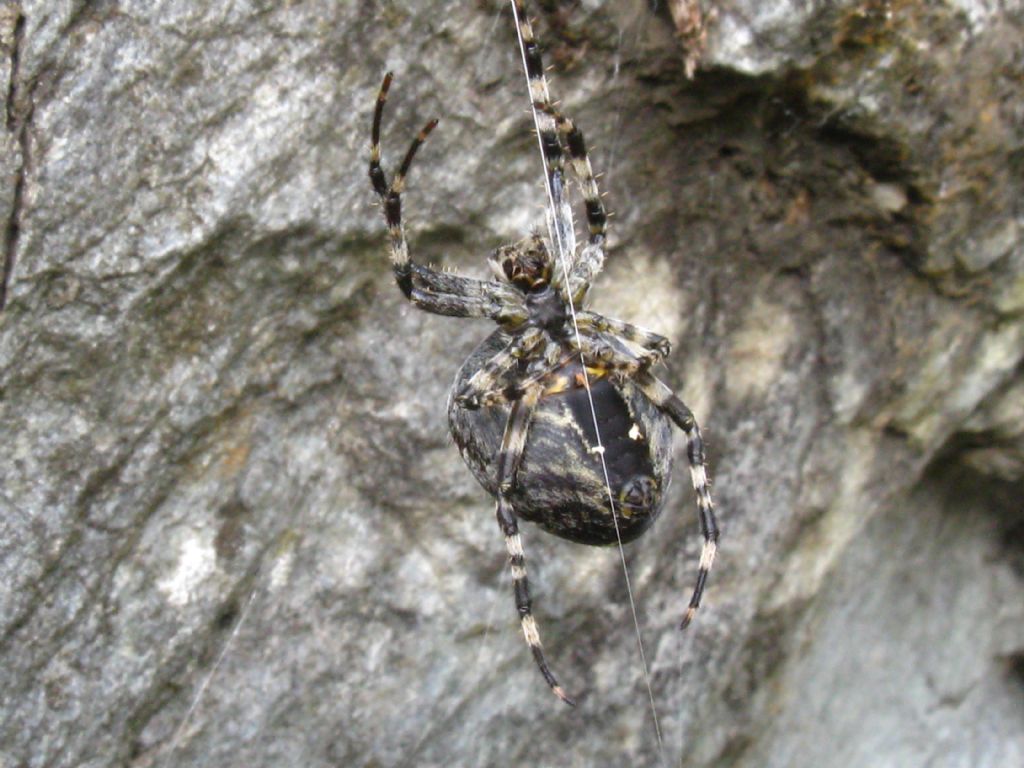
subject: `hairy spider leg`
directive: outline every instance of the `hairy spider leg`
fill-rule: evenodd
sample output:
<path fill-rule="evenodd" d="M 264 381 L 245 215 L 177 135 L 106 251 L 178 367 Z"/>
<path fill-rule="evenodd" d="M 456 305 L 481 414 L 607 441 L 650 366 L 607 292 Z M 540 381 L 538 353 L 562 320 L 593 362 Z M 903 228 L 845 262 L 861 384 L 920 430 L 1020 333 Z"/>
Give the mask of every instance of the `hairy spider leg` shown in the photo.
<path fill-rule="evenodd" d="M 604 334 L 611 334 L 625 341 L 657 354 L 659 360 L 669 356 L 671 349 L 670 341 L 665 337 L 641 327 L 613 318 L 608 317 L 591 311 L 582 310 L 577 312 L 577 322 L 581 331 L 587 331 Z"/>
<path fill-rule="evenodd" d="M 589 243 L 596 245 L 603 244 L 607 229 L 607 214 L 600 193 L 596 178 L 591 165 L 583 133 L 570 118 L 566 116 L 551 104 L 541 104 L 537 106 L 550 114 L 559 132 L 564 135 L 570 158 L 570 164 L 579 184 L 585 206 L 589 232 Z"/>
<path fill-rule="evenodd" d="M 527 320 L 529 316 L 521 293 L 509 285 L 492 281 L 482 281 L 436 270 L 411 262 L 413 277 L 413 294 L 410 298 L 417 307 L 439 314 L 458 317 L 483 317 L 488 318 L 505 327 L 518 326 Z M 428 295 L 432 303 L 428 304 Z"/>
<path fill-rule="evenodd" d="M 384 213 L 390 236 L 392 260 L 397 282 L 405 295 L 409 297 L 413 289 L 409 254 L 401 218 L 401 193 L 404 189 L 405 181 L 417 151 L 437 124 L 436 118 L 428 121 L 414 139 L 392 181 L 388 183 L 381 164 L 380 131 L 384 107 L 393 77 L 392 73 L 387 72 L 383 80 L 377 96 L 372 127 L 369 173 L 372 184 L 384 207 Z"/>
<path fill-rule="evenodd" d="M 506 385 L 496 382 L 493 388 L 476 392 L 467 392 L 467 397 L 460 400 L 460 404 L 470 409 L 493 406 L 510 403 L 522 397 L 525 392 L 536 386 L 541 386 L 545 395 L 551 391 L 543 385 L 543 380 L 556 370 L 579 358 L 579 352 L 575 350 L 565 352 L 559 344 L 548 341 L 543 345 L 543 350 L 528 367 L 524 378 L 513 385 Z M 555 391 L 560 391 L 565 385 L 560 382 L 554 382 Z"/>
<path fill-rule="evenodd" d="M 389 234 L 391 259 L 396 281 L 405 296 L 417 307 L 436 314 L 461 317 L 487 317 L 503 324 L 522 322 L 528 317 L 522 299 L 513 287 L 446 274 L 415 263 L 410 258 L 401 215 L 401 195 L 416 153 L 437 124 L 437 119 L 427 122 L 414 139 L 390 183 L 381 165 L 380 133 L 384 107 L 393 77 L 390 72 L 385 75 L 377 97 L 372 126 L 369 174 L 374 189 L 382 203 Z"/>
<path fill-rule="evenodd" d="M 475 409 L 490 403 L 487 396 L 494 391 L 501 391 L 505 401 L 515 400 L 522 396 L 522 387 L 512 384 L 505 385 L 504 376 L 519 366 L 519 361 L 525 358 L 537 348 L 544 340 L 544 333 L 538 328 L 530 328 L 512 339 L 506 347 L 487 360 L 455 397 L 457 402 L 465 408 Z"/>
<path fill-rule="evenodd" d="M 663 358 L 657 351 L 648 350 L 638 353 L 626 347 L 622 341 L 614 336 L 598 333 L 591 333 L 580 336 L 579 347 L 589 368 L 614 372 L 621 377 L 632 377 L 641 371 L 645 371 Z M 569 342 L 575 345 L 575 339 Z"/>
<path fill-rule="evenodd" d="M 569 154 L 571 167 L 579 185 L 584 203 L 589 231 L 589 242 L 576 257 L 569 278 L 569 295 L 575 304 L 583 301 L 593 279 L 603 268 L 605 256 L 603 247 L 607 230 L 607 216 L 596 179 L 592 169 L 583 134 L 573 121 L 550 104 L 538 104 L 537 108 L 550 115 L 559 133 L 563 135 Z"/>
<path fill-rule="evenodd" d="M 691 411 L 672 391 L 669 387 L 648 372 L 643 371 L 634 378 L 642 392 L 674 422 L 688 436 L 687 454 L 693 488 L 696 494 L 700 527 L 704 540 L 698 567 L 698 574 L 689 605 L 679 628 L 684 630 L 692 620 L 700 604 L 708 574 L 712 567 L 716 555 L 719 532 L 706 476 L 704 447 L 700 429 Z"/>
<path fill-rule="evenodd" d="M 548 216 L 553 217 L 553 229 L 557 242 L 551 244 L 554 249 L 561 248 L 570 265 L 575 262 L 575 233 L 571 208 L 565 193 L 564 154 L 554 119 L 551 114 L 552 107 L 540 49 L 527 14 L 523 0 L 514 0 L 519 23 L 519 30 L 523 43 L 525 66 L 527 74 L 532 102 L 537 112 L 537 123 L 540 141 L 548 173 L 547 181 L 553 204 Z M 550 285 L 561 291 L 563 275 L 561 268 L 554 268 Z"/>
<path fill-rule="evenodd" d="M 563 150 L 559 134 L 564 136 L 571 166 L 579 184 L 585 205 L 589 231 L 589 245 L 577 256 L 574 249 L 565 249 L 572 258 L 572 267 L 567 295 L 575 303 L 583 299 L 592 279 L 602 269 L 604 258 L 603 246 L 607 228 L 607 216 L 589 158 L 583 133 L 572 120 L 560 112 L 551 101 L 543 66 L 542 55 L 525 8 L 525 0 L 514 0 L 525 51 L 525 59 L 533 106 L 537 110 L 541 144 L 548 167 L 550 185 L 555 204 L 556 225 L 571 234 L 571 240 L 575 246 L 575 237 L 571 209 L 564 198 Z"/>
<path fill-rule="evenodd" d="M 516 477 L 524 453 L 530 422 L 542 392 L 540 386 L 535 386 L 512 404 L 497 461 L 497 487 L 496 516 L 505 539 L 512 579 L 516 607 L 525 639 L 542 675 L 554 694 L 565 703 L 575 707 L 575 702 L 563 689 L 550 669 L 545 658 L 536 621 L 533 616 L 523 547 L 514 510 L 506 495 L 515 487 Z"/>

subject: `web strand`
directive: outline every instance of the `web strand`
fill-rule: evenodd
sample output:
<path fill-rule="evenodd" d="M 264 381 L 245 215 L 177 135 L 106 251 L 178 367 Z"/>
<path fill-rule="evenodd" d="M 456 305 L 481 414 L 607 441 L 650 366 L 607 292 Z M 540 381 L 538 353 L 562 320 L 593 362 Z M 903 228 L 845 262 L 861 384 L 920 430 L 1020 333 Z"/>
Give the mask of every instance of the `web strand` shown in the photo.
<path fill-rule="evenodd" d="M 170 742 L 168 749 L 168 754 L 173 754 L 176 750 L 185 734 L 186 729 L 204 697 L 206 692 L 233 646 L 249 613 L 260 586 L 257 582 L 251 589 L 234 626 L 210 670 L 206 674 L 189 707 L 179 724 Z"/>
<path fill-rule="evenodd" d="M 570 291 L 566 290 L 566 294 L 580 358 L 582 377 L 590 408 L 597 445 L 594 450 L 599 456 L 618 544 L 628 598 L 635 627 L 643 675 L 647 689 L 661 763 L 665 764 L 664 746 L 642 639 L 638 616 L 630 580 L 608 471 L 594 402 L 583 352 L 576 311 Z M 531 93 L 531 110 L 541 156 L 544 174 L 544 183 L 550 209 L 547 223 L 550 241 L 555 245 L 561 266 L 564 286 L 569 287 L 569 269 L 566 251 L 559 227 L 555 224 L 558 211 L 542 141 L 538 113 L 530 89 L 530 81 L 527 63 L 525 45 L 522 35 L 518 10 L 515 0 L 511 0 L 512 9 L 528 93 Z"/>

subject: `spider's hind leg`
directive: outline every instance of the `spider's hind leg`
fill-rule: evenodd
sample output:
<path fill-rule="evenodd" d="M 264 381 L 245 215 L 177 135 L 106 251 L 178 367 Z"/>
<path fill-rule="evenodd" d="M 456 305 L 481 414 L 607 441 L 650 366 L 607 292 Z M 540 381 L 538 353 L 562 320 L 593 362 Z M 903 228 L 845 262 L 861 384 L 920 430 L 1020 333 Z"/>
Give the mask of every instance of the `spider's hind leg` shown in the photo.
<path fill-rule="evenodd" d="M 681 428 L 688 438 L 687 454 L 692 482 L 697 499 L 699 522 L 704 541 L 699 563 L 697 578 L 688 607 L 679 628 L 685 628 L 692 620 L 700 604 L 708 574 L 714 562 L 719 534 L 706 474 L 704 448 L 700 429 L 691 411 L 672 391 L 668 386 L 646 371 L 642 371 L 634 378 L 639 387 L 650 400 L 670 417 L 675 424 Z"/>
<path fill-rule="evenodd" d="M 517 472 L 524 453 L 529 426 L 537 403 L 541 394 L 541 387 L 534 387 L 512 405 L 497 460 L 497 491 L 496 516 L 505 538 L 513 584 L 515 602 L 524 636 L 539 669 L 552 691 L 559 699 L 571 706 L 575 706 L 573 699 L 567 695 L 548 666 L 542 647 L 538 628 L 532 613 L 531 600 L 525 564 L 525 558 L 516 515 L 507 497 L 508 493 L 514 488 Z"/>
<path fill-rule="evenodd" d="M 634 344 L 656 355 L 659 360 L 663 359 L 669 355 L 671 350 L 670 342 L 666 337 L 635 325 L 614 318 L 610 318 L 591 311 L 582 310 L 577 312 L 577 321 L 581 330 L 587 330 L 604 334 L 609 333 L 629 343 Z"/>
<path fill-rule="evenodd" d="M 543 334 L 539 329 L 533 328 L 512 339 L 507 346 L 484 363 L 454 396 L 456 401 L 460 406 L 470 409 L 475 409 L 517 399 L 523 394 L 515 385 L 510 388 L 505 385 L 505 377 L 518 366 L 520 361 L 532 353 L 543 342 Z"/>
<path fill-rule="evenodd" d="M 516 401 L 533 388 L 540 386 L 541 380 L 574 357 L 575 353 L 564 354 L 558 344 L 543 341 L 543 332 L 536 329 L 529 329 L 520 336 L 513 339 L 508 346 L 486 361 L 455 395 L 455 402 L 462 407 L 472 410 Z M 508 376 L 515 371 L 520 375 L 510 382 Z M 525 368 L 519 367 L 526 361 Z"/>

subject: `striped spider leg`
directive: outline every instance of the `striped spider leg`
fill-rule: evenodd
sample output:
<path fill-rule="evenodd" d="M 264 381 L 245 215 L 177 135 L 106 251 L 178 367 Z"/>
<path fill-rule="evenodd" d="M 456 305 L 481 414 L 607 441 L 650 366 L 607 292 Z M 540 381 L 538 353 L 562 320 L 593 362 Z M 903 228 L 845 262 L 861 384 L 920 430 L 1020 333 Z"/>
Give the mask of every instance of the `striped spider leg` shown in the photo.
<path fill-rule="evenodd" d="M 385 75 L 377 97 L 372 128 L 369 174 L 373 188 L 381 202 L 389 234 L 391 262 L 397 284 L 407 299 L 421 309 L 437 314 L 460 317 L 487 317 L 501 324 L 521 322 L 527 318 L 521 295 L 510 286 L 491 281 L 481 281 L 444 273 L 416 263 L 410 258 L 401 215 L 401 195 L 416 152 L 439 122 L 434 119 L 425 124 L 414 139 L 397 170 L 389 183 L 381 164 L 380 130 L 384 108 L 393 77 L 390 72 Z"/>
<path fill-rule="evenodd" d="M 540 141 L 548 173 L 548 185 L 552 198 L 554 217 L 553 228 L 557 242 L 553 244 L 567 257 L 571 265 L 568 286 L 562 286 L 562 276 L 558 269 L 551 283 L 559 288 L 566 300 L 576 303 L 582 300 L 592 279 L 600 270 L 604 260 L 603 246 L 606 234 L 607 216 L 589 159 L 583 134 L 572 121 L 560 113 L 553 105 L 544 73 L 542 54 L 527 14 L 524 0 L 514 0 L 524 49 L 524 58 L 533 104 L 536 109 Z M 567 146 L 571 166 L 580 186 L 585 206 L 589 229 L 588 243 L 577 256 L 575 249 L 575 235 L 572 213 L 565 196 L 563 135 Z"/>
<path fill-rule="evenodd" d="M 496 515 L 505 539 L 512 579 L 516 607 L 524 637 L 542 675 L 552 691 L 559 699 L 571 706 L 575 706 L 575 702 L 563 689 L 549 667 L 544 654 L 537 625 L 532 613 L 529 585 L 525 565 L 525 557 L 518 526 L 517 515 L 507 497 L 515 486 L 518 470 L 525 451 L 530 423 L 542 393 L 541 385 L 534 385 L 512 404 L 497 460 L 497 478 Z"/>
<path fill-rule="evenodd" d="M 660 409 L 683 431 L 687 438 L 687 457 L 693 486 L 697 499 L 699 523 L 704 541 L 699 561 L 697 578 L 689 604 L 680 625 L 680 629 L 685 629 L 691 622 L 700 604 L 708 574 L 713 564 L 717 550 L 719 531 L 710 492 L 705 465 L 706 459 L 701 431 L 690 409 L 674 394 L 670 388 L 647 371 L 642 371 L 634 379 L 647 397 Z"/>

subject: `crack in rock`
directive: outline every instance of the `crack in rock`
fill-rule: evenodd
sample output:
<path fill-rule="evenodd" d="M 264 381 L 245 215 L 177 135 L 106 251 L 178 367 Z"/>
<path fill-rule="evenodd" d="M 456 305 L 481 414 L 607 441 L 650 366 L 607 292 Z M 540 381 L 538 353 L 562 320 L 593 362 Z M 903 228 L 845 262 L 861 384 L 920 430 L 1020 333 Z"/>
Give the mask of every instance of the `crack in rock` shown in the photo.
<path fill-rule="evenodd" d="M 10 78 L 6 101 L 6 126 L 9 133 L 14 134 L 19 148 L 20 156 L 15 175 L 12 202 L 4 237 L 4 259 L 2 281 L 0 281 L 0 312 L 6 307 L 7 295 L 15 264 L 21 225 L 20 220 L 23 202 L 24 186 L 28 154 L 28 125 L 31 109 L 23 110 L 19 104 L 20 61 L 24 35 L 25 17 L 19 10 L 14 21 L 10 54 Z"/>

